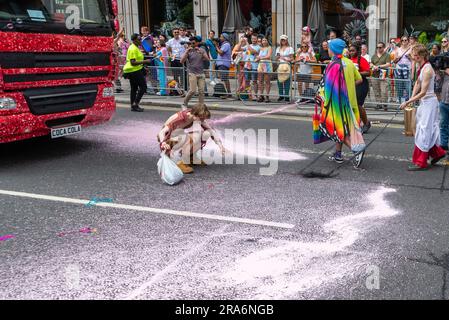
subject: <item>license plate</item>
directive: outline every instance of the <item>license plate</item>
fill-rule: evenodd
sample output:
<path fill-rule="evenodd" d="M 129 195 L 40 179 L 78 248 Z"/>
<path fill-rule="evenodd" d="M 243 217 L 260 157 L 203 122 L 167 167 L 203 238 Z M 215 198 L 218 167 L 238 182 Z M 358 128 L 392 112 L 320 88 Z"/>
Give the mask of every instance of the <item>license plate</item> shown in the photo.
<path fill-rule="evenodd" d="M 55 128 L 52 128 L 51 131 L 51 137 L 54 138 L 52 139 L 61 137 L 75 134 L 81 132 L 81 125 L 73 125 L 71 126 Z"/>

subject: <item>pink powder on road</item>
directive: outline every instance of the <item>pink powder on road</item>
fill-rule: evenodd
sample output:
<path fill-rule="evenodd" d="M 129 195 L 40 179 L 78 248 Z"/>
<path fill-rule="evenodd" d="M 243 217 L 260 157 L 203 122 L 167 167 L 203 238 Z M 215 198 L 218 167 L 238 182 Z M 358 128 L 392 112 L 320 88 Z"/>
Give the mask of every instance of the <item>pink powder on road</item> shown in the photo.
<path fill-rule="evenodd" d="M 273 110 L 261 113 L 243 113 L 239 112 L 237 113 L 233 113 L 221 119 L 217 120 L 213 120 L 209 121 L 212 125 L 225 124 L 229 124 L 241 118 L 245 118 L 256 117 L 264 115 L 267 115 L 275 113 L 280 112 L 293 107 L 293 105 L 288 105 Z"/>
<path fill-rule="evenodd" d="M 0 236 L 0 241 L 4 241 L 15 238 L 15 236 L 13 235 L 6 235 L 4 236 Z"/>

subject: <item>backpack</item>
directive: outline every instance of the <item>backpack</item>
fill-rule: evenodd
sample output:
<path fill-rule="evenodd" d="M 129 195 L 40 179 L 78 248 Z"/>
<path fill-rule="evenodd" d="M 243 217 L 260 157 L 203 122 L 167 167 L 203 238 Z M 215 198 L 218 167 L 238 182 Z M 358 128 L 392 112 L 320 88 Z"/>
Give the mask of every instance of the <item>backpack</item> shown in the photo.
<path fill-rule="evenodd" d="M 216 97 L 220 97 L 227 94 L 226 88 L 225 87 L 223 83 L 219 82 L 214 86 L 214 92 L 213 96 Z"/>

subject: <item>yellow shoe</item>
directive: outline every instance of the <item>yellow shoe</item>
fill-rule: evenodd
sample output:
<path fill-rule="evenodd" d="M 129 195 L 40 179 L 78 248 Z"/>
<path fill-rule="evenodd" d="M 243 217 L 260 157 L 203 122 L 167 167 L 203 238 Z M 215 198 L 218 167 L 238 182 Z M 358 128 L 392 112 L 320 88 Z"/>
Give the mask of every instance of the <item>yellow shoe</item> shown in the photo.
<path fill-rule="evenodd" d="M 199 159 L 195 156 L 191 155 L 190 158 L 190 164 L 193 166 L 207 166 L 207 165 L 204 161 Z"/>
<path fill-rule="evenodd" d="M 191 161 L 192 165 L 197 166 L 207 166 L 207 165 L 202 159 L 199 163 L 199 159 L 192 159 Z"/>
<path fill-rule="evenodd" d="M 181 170 L 184 174 L 189 174 L 194 172 L 193 168 L 190 166 L 185 164 L 181 161 L 180 160 L 177 164 L 177 165 Z"/>

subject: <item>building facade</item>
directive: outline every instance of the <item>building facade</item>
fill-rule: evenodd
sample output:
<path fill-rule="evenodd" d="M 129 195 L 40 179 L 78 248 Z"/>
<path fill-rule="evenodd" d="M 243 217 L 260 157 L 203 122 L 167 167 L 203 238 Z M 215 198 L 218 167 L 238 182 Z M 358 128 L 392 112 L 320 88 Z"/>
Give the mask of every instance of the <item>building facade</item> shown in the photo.
<path fill-rule="evenodd" d="M 354 31 L 365 23 L 366 38 L 371 52 L 375 49 L 377 40 L 387 42 L 392 38 L 400 37 L 406 28 L 408 32 L 419 31 L 426 31 L 426 37 L 434 38 L 448 30 L 449 24 L 449 7 L 445 0 L 360 0 L 356 1 L 342 0 L 192 0 L 118 0 L 121 23 L 125 28 L 127 34 L 139 31 L 139 27 L 143 25 L 149 26 L 152 31 L 161 32 L 166 32 L 175 24 L 183 24 L 197 33 L 206 36 L 210 30 L 221 32 L 230 1 L 236 1 L 248 23 L 259 33 L 269 35 L 272 42 L 277 43 L 280 35 L 284 34 L 288 35 L 292 46 L 296 47 L 300 44 L 301 28 L 307 24 L 310 10 L 314 1 L 319 1 L 324 17 L 324 21 L 326 25 L 338 30 L 341 34 L 346 30 Z M 363 13 L 368 9 L 373 14 L 368 17 L 363 17 Z M 178 19 L 183 16 L 184 21 L 189 20 L 186 24 Z M 186 14 L 190 16 L 191 20 L 185 18 Z"/>
<path fill-rule="evenodd" d="M 243 0 L 239 0 L 242 10 L 249 23 L 256 21 L 255 15 L 248 14 L 248 7 L 253 9 L 258 8 L 270 13 L 269 19 L 261 19 L 263 24 L 268 23 L 271 31 L 271 39 L 273 43 L 277 43 L 280 35 L 285 34 L 289 36 L 290 44 L 296 48 L 299 46 L 301 39 L 301 28 L 306 25 L 313 0 L 265 0 L 259 1 Z M 389 38 L 395 38 L 403 31 L 403 24 L 400 13 L 403 9 L 403 4 L 404 0 L 367 0 L 358 2 L 360 6 L 354 9 L 366 8 L 370 6 L 377 6 L 371 8 L 378 8 L 376 14 L 378 20 L 374 22 L 377 27 L 368 29 L 366 37 L 370 48 L 375 48 L 377 41 L 388 41 Z M 221 31 L 227 6 L 230 0 L 198 0 L 194 2 L 194 12 L 195 30 L 204 35 L 209 29 Z M 346 24 L 348 24 L 352 21 L 363 18 L 357 16 L 357 11 L 352 12 L 345 10 L 341 0 L 321 0 L 321 4 L 323 11 L 326 25 L 338 30 L 342 33 Z M 257 16 L 261 16 L 259 11 L 255 10 Z M 205 16 L 208 17 L 205 23 L 203 21 Z"/>

